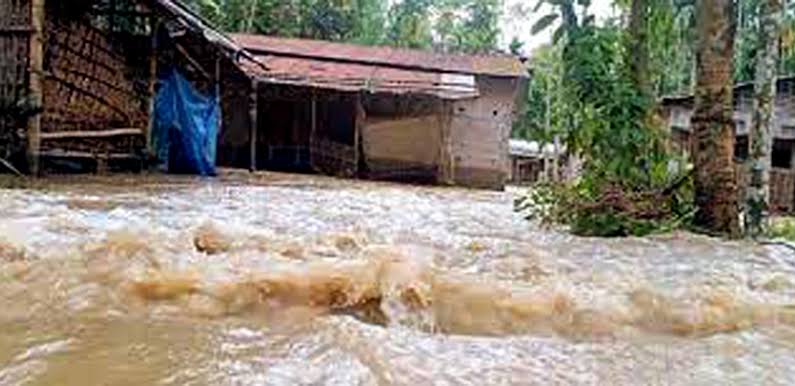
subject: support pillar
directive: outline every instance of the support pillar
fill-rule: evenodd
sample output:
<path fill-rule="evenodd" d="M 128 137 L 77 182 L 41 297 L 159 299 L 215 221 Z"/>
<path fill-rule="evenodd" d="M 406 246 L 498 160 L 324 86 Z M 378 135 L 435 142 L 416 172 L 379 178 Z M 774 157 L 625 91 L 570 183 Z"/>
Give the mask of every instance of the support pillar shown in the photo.
<path fill-rule="evenodd" d="M 358 93 L 356 100 L 356 115 L 354 133 L 354 160 L 353 177 L 359 177 L 359 166 L 362 155 L 360 151 L 361 132 L 364 124 L 365 124 L 366 114 L 362 101 L 362 93 Z"/>
<path fill-rule="evenodd" d="M 43 49 L 45 14 L 45 0 L 31 0 L 31 31 L 29 43 L 29 61 L 28 65 L 30 98 L 32 103 L 35 108 L 43 108 L 43 87 L 42 83 L 43 73 Z M 27 154 L 29 173 L 35 176 L 40 173 L 40 162 L 39 164 L 41 133 L 41 112 L 29 118 L 27 130 Z"/>
<path fill-rule="evenodd" d="M 257 79 L 252 80 L 249 104 L 250 102 L 250 133 L 249 137 L 250 143 L 250 172 L 255 172 L 257 169 L 257 140 L 258 118 L 258 89 L 259 83 Z"/>
<path fill-rule="evenodd" d="M 157 39 L 159 27 L 159 22 L 154 15 L 150 20 L 151 42 L 151 49 L 149 61 L 149 77 L 148 82 L 149 104 L 148 108 L 149 120 L 145 131 L 146 151 L 147 157 L 153 156 L 155 152 L 154 147 L 153 134 L 155 130 L 155 107 L 156 93 L 157 71 L 157 48 L 158 44 Z"/>

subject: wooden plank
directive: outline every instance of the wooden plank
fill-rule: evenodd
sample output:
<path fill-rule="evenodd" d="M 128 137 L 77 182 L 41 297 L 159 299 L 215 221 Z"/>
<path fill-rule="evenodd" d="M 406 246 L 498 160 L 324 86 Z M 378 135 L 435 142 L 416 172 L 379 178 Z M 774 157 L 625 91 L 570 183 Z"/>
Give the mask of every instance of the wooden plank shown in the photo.
<path fill-rule="evenodd" d="M 30 96 L 34 106 L 43 106 L 43 84 L 42 80 L 43 72 L 43 42 L 44 36 L 43 31 L 45 20 L 45 0 L 31 0 L 31 28 L 32 30 L 29 42 L 30 46 L 29 55 L 29 80 Z M 41 114 L 37 114 L 29 119 L 27 130 L 27 153 L 29 172 L 34 175 L 39 175 L 39 160 L 41 121 Z"/>
<path fill-rule="evenodd" d="M 259 83 L 257 79 L 253 79 L 251 87 L 252 88 L 249 99 L 250 107 L 250 132 L 249 136 L 250 146 L 250 171 L 254 173 L 257 169 L 257 150 L 258 112 L 258 87 Z"/>
<path fill-rule="evenodd" d="M 145 135 L 145 129 L 133 128 L 120 128 L 122 129 L 117 129 L 98 131 L 75 131 L 49 132 L 41 133 L 39 137 L 43 140 L 61 139 L 82 138 L 103 138 L 128 135 Z"/>
<path fill-rule="evenodd" d="M 57 158 L 70 158 L 93 159 L 97 159 L 101 158 L 115 160 L 140 159 L 139 155 L 132 153 L 96 153 L 76 151 L 69 151 L 58 149 L 53 150 L 43 151 L 37 153 L 38 157 Z"/>

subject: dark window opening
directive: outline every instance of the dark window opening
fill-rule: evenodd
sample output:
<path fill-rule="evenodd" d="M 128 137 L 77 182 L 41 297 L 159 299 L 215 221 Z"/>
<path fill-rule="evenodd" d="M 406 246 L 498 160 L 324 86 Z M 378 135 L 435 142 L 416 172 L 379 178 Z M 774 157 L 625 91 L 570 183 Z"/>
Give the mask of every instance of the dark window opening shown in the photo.
<path fill-rule="evenodd" d="M 772 160 L 772 167 L 789 169 L 792 165 L 793 144 L 795 144 L 795 141 L 789 140 L 774 140 L 774 142 L 771 156 Z"/>
<path fill-rule="evenodd" d="M 747 135 L 743 135 L 735 137 L 734 148 L 734 159 L 740 161 L 744 161 L 748 159 L 749 155 L 749 140 Z"/>

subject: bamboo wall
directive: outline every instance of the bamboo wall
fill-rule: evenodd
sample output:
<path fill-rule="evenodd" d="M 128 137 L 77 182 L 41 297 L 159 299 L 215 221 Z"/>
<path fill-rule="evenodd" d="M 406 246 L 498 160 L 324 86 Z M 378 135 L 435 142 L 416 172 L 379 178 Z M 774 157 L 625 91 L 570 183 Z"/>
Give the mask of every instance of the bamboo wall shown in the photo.
<path fill-rule="evenodd" d="M 148 110 L 149 95 L 145 92 L 149 74 L 132 65 L 125 54 L 125 50 L 139 49 L 141 45 L 128 41 L 114 40 L 109 32 L 93 25 L 87 15 L 69 17 L 53 11 L 48 12 L 45 31 L 43 100 L 42 129 L 43 139 L 49 133 L 107 131 L 117 129 L 139 129 L 142 135 L 112 140 L 91 140 L 83 138 L 68 138 L 60 140 L 42 141 L 42 151 L 54 150 L 95 152 L 133 152 L 144 146 L 143 135 L 148 124 Z M 145 51 L 142 56 L 149 56 Z"/>

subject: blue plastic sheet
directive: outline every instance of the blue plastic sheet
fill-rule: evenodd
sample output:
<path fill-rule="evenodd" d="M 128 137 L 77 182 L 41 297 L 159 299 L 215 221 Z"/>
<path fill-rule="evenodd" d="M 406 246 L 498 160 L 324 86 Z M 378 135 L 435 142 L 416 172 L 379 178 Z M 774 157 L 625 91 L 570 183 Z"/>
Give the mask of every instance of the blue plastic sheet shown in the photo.
<path fill-rule="evenodd" d="M 194 88 L 190 82 L 175 69 L 166 71 L 161 79 L 155 103 L 155 131 L 153 139 L 158 160 L 167 172 L 181 174 L 195 174 L 205 176 L 215 176 L 217 134 L 220 118 L 220 107 L 217 95 L 203 95 Z"/>

